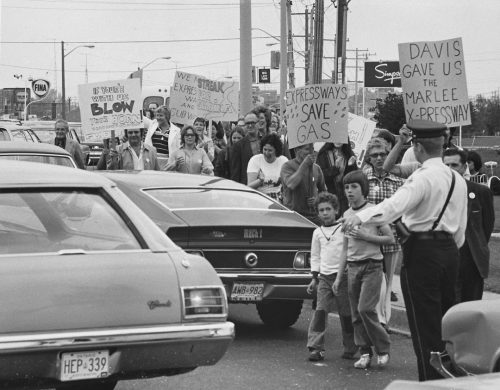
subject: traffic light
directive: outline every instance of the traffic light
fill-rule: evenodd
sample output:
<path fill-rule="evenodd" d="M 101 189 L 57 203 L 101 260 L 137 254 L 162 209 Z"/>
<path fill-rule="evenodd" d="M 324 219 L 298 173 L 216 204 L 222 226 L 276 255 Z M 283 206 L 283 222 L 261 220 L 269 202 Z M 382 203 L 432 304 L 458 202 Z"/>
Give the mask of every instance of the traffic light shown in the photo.
<path fill-rule="evenodd" d="M 271 69 L 279 69 L 280 65 L 280 52 L 278 51 L 271 51 L 271 66 L 270 64 Z"/>

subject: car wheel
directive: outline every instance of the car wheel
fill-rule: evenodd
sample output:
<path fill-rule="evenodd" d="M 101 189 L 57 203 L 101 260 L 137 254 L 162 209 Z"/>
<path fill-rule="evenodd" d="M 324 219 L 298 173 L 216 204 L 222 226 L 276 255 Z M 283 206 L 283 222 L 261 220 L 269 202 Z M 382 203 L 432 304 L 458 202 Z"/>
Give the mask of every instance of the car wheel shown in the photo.
<path fill-rule="evenodd" d="M 259 316 L 264 323 L 270 327 L 283 329 L 292 326 L 298 319 L 301 312 L 303 301 L 301 300 L 264 300 L 264 301 L 257 303 L 256 306 Z"/>

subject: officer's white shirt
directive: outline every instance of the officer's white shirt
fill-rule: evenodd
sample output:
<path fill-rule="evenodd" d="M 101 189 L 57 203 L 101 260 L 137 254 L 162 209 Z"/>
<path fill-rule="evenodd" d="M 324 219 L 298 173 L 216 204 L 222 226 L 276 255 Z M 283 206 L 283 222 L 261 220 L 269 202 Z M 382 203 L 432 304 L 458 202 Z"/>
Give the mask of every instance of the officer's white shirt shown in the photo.
<path fill-rule="evenodd" d="M 452 234 L 458 247 L 463 245 L 465 237 L 465 230 L 467 222 L 467 188 L 465 180 L 456 172 L 445 166 L 440 157 L 427 159 L 419 169 L 412 174 L 405 183 L 394 195 L 375 206 L 356 213 L 363 223 L 370 223 L 383 224 L 391 222 L 402 216 L 402 220 L 409 229 L 414 232 L 421 232 L 430 231 L 434 222 L 438 217 L 442 209 L 451 186 L 451 174 L 455 174 L 455 188 L 445 211 L 435 231 L 443 231 Z"/>

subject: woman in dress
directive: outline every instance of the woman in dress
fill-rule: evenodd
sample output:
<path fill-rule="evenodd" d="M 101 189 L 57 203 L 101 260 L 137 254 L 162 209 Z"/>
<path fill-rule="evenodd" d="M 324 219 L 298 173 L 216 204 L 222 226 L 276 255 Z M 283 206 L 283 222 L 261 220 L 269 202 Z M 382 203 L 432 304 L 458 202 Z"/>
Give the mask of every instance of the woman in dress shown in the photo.
<path fill-rule="evenodd" d="M 316 163 L 321 167 L 324 177 L 328 192 L 334 194 L 338 197 L 340 206 L 339 215 L 340 217 L 349 208 L 343 185 L 343 179 L 346 174 L 357 169 L 356 158 L 351 148 L 349 140 L 346 144 L 338 143 L 325 143 L 318 153 Z"/>
<path fill-rule="evenodd" d="M 214 171 L 215 175 L 221 177 L 225 178 L 230 179 L 230 157 L 234 144 L 241 140 L 245 136 L 245 132 L 243 127 L 237 126 L 230 132 L 228 143 L 229 142 L 228 146 L 220 152 L 215 162 L 215 167 Z"/>
<path fill-rule="evenodd" d="M 249 160 L 247 171 L 247 185 L 281 202 L 281 183 L 280 174 L 283 164 L 289 160 L 281 154 L 283 146 L 279 137 L 276 133 L 272 133 L 265 136 L 261 139 L 261 154 L 255 155 Z"/>
<path fill-rule="evenodd" d="M 192 125 L 186 125 L 181 132 L 181 148 L 170 155 L 166 169 L 168 171 L 175 171 L 184 173 L 197 174 L 213 175 L 213 166 L 206 152 L 201 148 L 197 148 L 198 136 Z"/>

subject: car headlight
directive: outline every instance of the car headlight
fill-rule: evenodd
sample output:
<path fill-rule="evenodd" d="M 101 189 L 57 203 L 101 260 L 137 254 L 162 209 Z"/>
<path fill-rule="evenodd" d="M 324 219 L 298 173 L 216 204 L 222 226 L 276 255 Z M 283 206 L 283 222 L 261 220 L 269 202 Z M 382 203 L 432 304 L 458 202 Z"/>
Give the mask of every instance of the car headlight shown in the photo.
<path fill-rule="evenodd" d="M 305 269 L 310 269 L 310 252 L 306 251 L 301 251 L 296 253 L 293 264 L 293 268 L 302 270 Z"/>
<path fill-rule="evenodd" d="M 227 315 L 227 300 L 224 288 L 220 287 L 191 287 L 183 289 L 184 313 L 186 318 L 200 317 L 223 317 Z"/>

